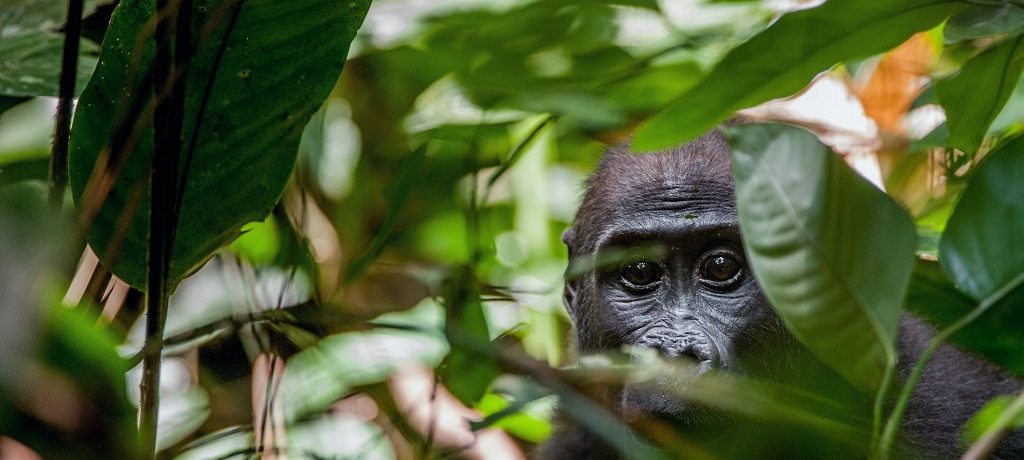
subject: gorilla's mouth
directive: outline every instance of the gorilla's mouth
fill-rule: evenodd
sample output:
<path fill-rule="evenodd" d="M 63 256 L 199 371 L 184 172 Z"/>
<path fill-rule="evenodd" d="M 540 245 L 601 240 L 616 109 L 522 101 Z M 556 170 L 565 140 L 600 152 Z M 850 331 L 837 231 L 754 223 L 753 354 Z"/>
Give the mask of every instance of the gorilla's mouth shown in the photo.
<path fill-rule="evenodd" d="M 692 421 L 700 419 L 704 410 L 685 398 L 688 388 L 697 379 L 711 370 L 721 367 L 719 355 L 710 341 L 697 339 L 674 342 L 660 343 L 655 347 L 669 362 L 667 366 L 661 363 L 663 367 L 654 379 L 624 386 L 620 402 L 623 413 L 629 420 L 645 414 L 653 414 Z"/>

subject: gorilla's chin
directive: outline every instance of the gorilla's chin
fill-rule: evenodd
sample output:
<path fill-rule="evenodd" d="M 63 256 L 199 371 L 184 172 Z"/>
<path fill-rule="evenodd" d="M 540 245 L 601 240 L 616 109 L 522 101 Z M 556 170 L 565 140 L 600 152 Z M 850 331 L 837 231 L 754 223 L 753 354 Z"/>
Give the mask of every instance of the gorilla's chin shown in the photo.
<path fill-rule="evenodd" d="M 662 375 L 650 381 L 625 385 L 620 398 L 620 409 L 627 420 L 637 420 L 646 416 L 655 416 L 680 421 L 684 423 L 700 423 L 710 418 L 707 408 L 685 398 L 688 388 L 696 380 L 716 366 L 709 360 L 703 360 L 686 370 L 678 369 L 672 373 Z"/>

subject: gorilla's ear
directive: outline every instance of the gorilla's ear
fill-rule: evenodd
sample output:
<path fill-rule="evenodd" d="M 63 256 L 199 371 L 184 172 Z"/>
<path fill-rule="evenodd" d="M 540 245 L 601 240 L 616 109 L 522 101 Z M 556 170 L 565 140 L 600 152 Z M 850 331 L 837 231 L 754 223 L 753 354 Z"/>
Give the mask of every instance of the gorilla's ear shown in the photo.
<path fill-rule="evenodd" d="M 567 277 L 564 282 L 563 295 L 563 304 L 571 316 L 574 315 L 577 293 L 577 287 L 578 281 Z M 562 233 L 562 242 L 567 246 L 569 263 L 571 268 L 576 237 L 576 231 L 574 227 L 570 227 Z M 567 276 L 570 269 L 567 268 Z"/>
<path fill-rule="evenodd" d="M 576 237 L 576 231 L 574 227 L 570 227 L 564 231 L 561 238 L 563 243 L 568 247 L 571 253 Z"/>

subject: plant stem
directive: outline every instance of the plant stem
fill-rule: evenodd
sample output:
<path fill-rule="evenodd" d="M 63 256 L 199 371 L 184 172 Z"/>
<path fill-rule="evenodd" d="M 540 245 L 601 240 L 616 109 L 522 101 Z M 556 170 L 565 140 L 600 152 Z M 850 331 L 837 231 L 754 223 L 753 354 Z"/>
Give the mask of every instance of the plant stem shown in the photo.
<path fill-rule="evenodd" d="M 871 447 L 872 451 L 876 450 L 879 444 L 882 430 L 882 415 L 884 408 L 884 404 L 888 396 L 890 389 L 893 375 L 895 374 L 895 362 L 891 362 L 886 367 L 881 384 L 877 392 L 874 403 L 873 412 L 873 419 L 871 437 Z"/>
<path fill-rule="evenodd" d="M 980 302 L 977 307 L 954 323 L 937 333 L 929 343 L 918 359 L 904 386 L 891 414 L 887 421 L 876 457 L 884 460 L 889 458 L 891 450 L 902 415 L 905 410 L 916 384 L 923 373 L 926 365 L 937 348 L 962 329 L 985 313 L 994 305 L 1002 300 L 1013 291 L 1024 284 L 1024 272 L 995 291 Z"/>
<path fill-rule="evenodd" d="M 55 121 L 55 134 L 51 152 L 48 177 L 48 198 L 51 207 L 59 211 L 62 205 L 67 181 L 68 157 L 68 149 L 73 101 L 77 76 L 78 58 L 83 9 L 83 0 L 69 0 L 64 31 L 65 34 L 63 48 Z"/>
<path fill-rule="evenodd" d="M 167 304 L 172 286 L 171 260 L 178 209 L 176 204 L 182 140 L 185 87 L 185 78 L 177 78 L 177 71 L 190 59 L 191 0 L 180 0 L 171 5 L 168 0 L 157 0 L 156 54 L 153 64 L 153 82 L 155 99 L 154 122 L 154 152 L 150 170 L 151 192 L 151 204 L 147 283 L 146 352 L 143 362 L 143 374 L 140 403 L 140 427 L 144 455 L 155 459 L 159 396 L 160 368 Z M 171 25 L 177 23 L 175 50 L 171 50 Z M 162 94 L 171 95 L 163 99 Z"/>

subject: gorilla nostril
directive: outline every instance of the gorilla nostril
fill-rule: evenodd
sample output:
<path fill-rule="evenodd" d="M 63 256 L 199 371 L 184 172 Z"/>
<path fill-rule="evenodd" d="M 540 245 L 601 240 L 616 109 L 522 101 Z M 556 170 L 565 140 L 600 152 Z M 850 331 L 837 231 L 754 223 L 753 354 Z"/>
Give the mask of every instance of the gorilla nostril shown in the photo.
<path fill-rule="evenodd" d="M 670 345 L 659 347 L 660 351 L 667 357 L 673 359 L 682 359 L 691 360 L 696 363 L 698 363 L 709 360 L 710 358 L 709 354 L 700 349 L 699 347 L 691 345 L 679 345 L 674 344 Z"/>

